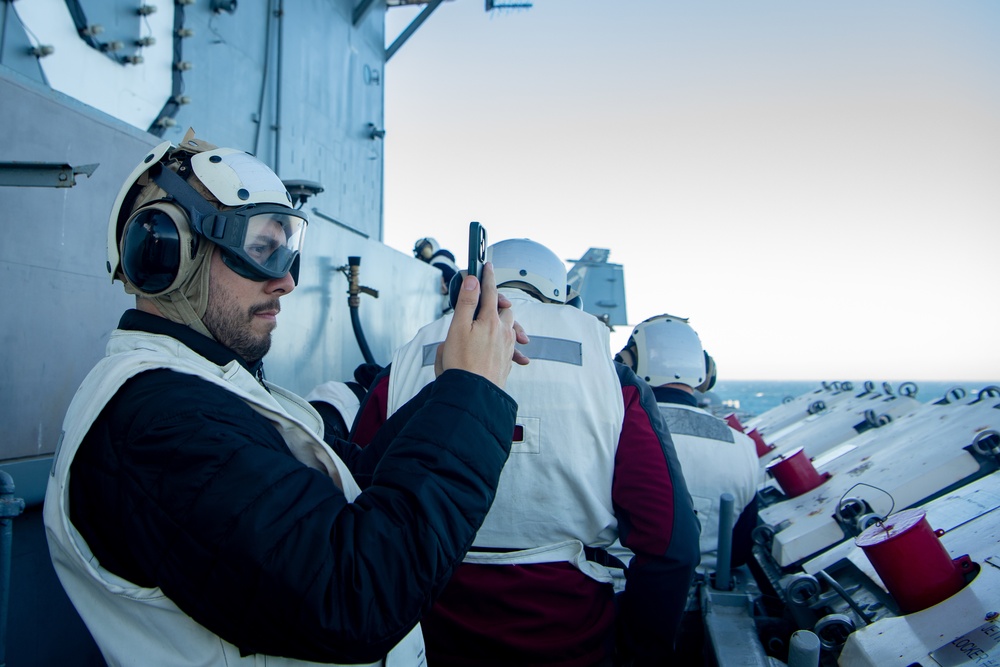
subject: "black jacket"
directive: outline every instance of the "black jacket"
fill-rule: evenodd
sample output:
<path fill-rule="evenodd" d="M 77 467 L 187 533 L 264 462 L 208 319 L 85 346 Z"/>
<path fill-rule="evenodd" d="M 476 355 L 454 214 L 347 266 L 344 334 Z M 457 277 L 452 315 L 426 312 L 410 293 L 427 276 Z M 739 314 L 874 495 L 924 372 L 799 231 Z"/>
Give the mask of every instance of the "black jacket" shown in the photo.
<path fill-rule="evenodd" d="M 197 377 L 159 369 L 132 378 L 107 405 L 85 439 L 71 467 L 71 519 L 101 563 L 111 571 L 141 586 L 160 587 L 184 612 L 246 653 L 261 653 L 314 661 L 368 662 L 380 659 L 414 626 L 436 598 L 467 551 L 492 502 L 501 468 L 508 457 L 517 405 L 492 383 L 477 375 L 455 370 L 444 373 L 387 423 L 371 446 L 361 449 L 342 441 L 331 443 L 350 468 L 364 491 L 352 504 L 326 475 L 295 460 L 273 425 L 234 395 Z M 127 311 L 119 327 L 171 335 L 218 365 L 237 358 L 230 350 L 184 326 L 135 311 Z"/>

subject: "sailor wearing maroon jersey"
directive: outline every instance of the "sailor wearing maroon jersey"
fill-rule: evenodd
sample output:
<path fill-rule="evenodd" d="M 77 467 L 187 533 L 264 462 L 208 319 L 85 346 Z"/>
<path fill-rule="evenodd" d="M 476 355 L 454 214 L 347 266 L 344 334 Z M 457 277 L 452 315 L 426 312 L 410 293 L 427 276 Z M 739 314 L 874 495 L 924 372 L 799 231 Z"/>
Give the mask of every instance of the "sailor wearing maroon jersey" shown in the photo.
<path fill-rule="evenodd" d="M 617 649 L 619 660 L 635 659 L 635 664 L 660 661 L 670 653 L 698 556 L 699 527 L 670 437 L 650 388 L 628 368 L 611 360 L 607 326 L 583 311 L 566 304 L 566 270 L 560 259 L 546 248 L 525 238 L 499 242 L 488 249 L 500 290 L 512 303 L 531 341 L 523 351 L 533 362 L 510 373 L 506 388 L 519 405 L 510 459 L 501 474 L 496 499 L 465 560 L 427 616 L 421 619 L 431 665 L 610 665 Z M 364 445 L 372 429 L 433 379 L 434 352 L 449 328 L 449 315 L 423 328 L 413 340 L 398 350 L 363 405 L 352 438 Z M 616 603 L 611 577 L 616 563 L 604 550 L 618 539 L 636 554 L 629 568 L 627 586 Z"/>

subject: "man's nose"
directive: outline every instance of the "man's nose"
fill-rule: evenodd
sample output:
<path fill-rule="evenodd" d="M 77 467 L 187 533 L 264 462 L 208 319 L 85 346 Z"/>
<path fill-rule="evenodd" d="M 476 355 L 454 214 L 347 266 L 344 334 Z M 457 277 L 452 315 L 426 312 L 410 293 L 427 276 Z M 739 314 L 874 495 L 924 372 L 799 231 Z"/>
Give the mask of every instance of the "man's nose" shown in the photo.
<path fill-rule="evenodd" d="M 287 294 L 294 290 L 295 284 L 290 272 L 287 272 L 283 277 L 267 281 L 265 288 L 266 293 L 271 294 L 279 293 L 283 294 Z"/>

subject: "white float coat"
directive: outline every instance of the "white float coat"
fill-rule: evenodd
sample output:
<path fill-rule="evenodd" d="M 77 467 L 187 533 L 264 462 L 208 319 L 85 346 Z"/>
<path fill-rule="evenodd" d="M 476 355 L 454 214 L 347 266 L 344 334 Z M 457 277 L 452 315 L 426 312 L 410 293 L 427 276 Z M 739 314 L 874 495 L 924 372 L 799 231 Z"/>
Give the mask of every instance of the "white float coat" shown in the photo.
<path fill-rule="evenodd" d="M 762 479 L 762 472 L 752 439 L 728 426 L 724 421 L 697 407 L 671 403 L 658 403 L 669 429 L 701 527 L 700 545 L 702 556 L 699 571 L 710 571 L 715 569 L 719 535 L 720 495 L 726 491 L 734 496 L 732 526 L 747 505 L 755 501 L 756 491 Z"/>
<path fill-rule="evenodd" d="M 529 366 L 513 366 L 504 389 L 518 402 L 517 426 L 509 460 L 501 474 L 495 501 L 474 541 L 474 547 L 488 552 L 472 551 L 466 558 L 467 562 L 496 564 L 570 562 L 597 581 L 612 581 L 607 569 L 584 558 L 583 546 L 606 547 L 616 540 L 618 527 L 612 503 L 612 485 L 616 454 L 624 417 L 622 390 L 610 353 L 608 329 L 593 316 L 571 306 L 541 303 L 518 289 L 500 289 L 512 303 L 516 318 L 532 340 L 524 351 L 531 359 Z M 447 315 L 421 329 L 414 339 L 395 352 L 390 373 L 387 411 L 389 416 L 434 378 L 433 367 L 437 345 L 445 338 L 453 315 Z M 511 549 L 525 550 L 514 553 L 491 552 Z"/>

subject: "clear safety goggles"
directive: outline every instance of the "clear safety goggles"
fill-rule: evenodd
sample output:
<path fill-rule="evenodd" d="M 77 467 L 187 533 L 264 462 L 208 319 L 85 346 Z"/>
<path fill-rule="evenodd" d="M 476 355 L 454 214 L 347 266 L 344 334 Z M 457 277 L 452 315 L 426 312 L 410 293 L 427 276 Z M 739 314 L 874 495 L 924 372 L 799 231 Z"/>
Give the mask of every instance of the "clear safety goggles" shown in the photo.
<path fill-rule="evenodd" d="M 201 235 L 219 246 L 225 263 L 236 273 L 251 280 L 262 281 L 280 278 L 291 272 L 294 280 L 298 283 L 298 262 L 308 221 L 304 213 L 297 210 L 274 204 L 255 204 L 232 210 L 218 211 L 191 224 L 197 231 L 199 226 Z"/>
<path fill-rule="evenodd" d="M 154 181 L 174 198 L 190 217 L 190 225 L 193 232 L 219 246 L 224 262 L 235 272 L 245 278 L 261 282 L 279 278 L 291 273 L 296 285 L 298 281 L 298 263 L 308 219 L 304 212 L 279 204 L 269 203 L 249 204 L 233 209 L 220 210 L 200 196 L 192 187 L 169 169 L 158 169 L 151 172 Z"/>

